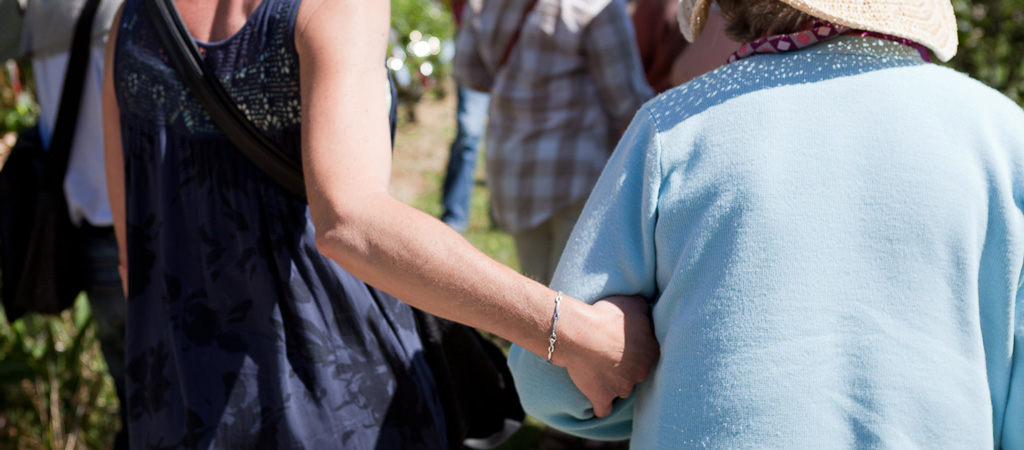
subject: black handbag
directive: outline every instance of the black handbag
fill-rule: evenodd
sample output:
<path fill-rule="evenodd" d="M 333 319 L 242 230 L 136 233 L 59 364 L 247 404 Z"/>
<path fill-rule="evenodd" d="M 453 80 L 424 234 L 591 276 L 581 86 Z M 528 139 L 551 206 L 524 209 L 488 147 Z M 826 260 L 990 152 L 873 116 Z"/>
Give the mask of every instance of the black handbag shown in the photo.
<path fill-rule="evenodd" d="M 494 342 L 486 338 L 473 328 L 435 316 L 414 308 L 419 334 L 424 347 L 424 355 L 433 373 L 436 387 L 445 413 L 448 439 L 452 448 L 492 449 L 504 442 L 521 427 L 525 417 L 504 353 Z"/>
<path fill-rule="evenodd" d="M 475 329 L 437 317 L 414 308 L 419 334 L 424 347 L 424 356 L 434 376 L 435 385 L 445 413 L 448 439 L 452 449 L 471 448 L 486 449 L 496 447 L 520 427 L 525 417 L 502 351 L 494 342 L 484 337 Z M 170 0 L 144 1 L 150 19 L 172 63 L 185 83 L 220 129 L 251 162 L 287 191 L 302 199 L 306 199 L 301 164 L 264 137 L 239 110 L 201 59 L 198 50 Z M 374 295 L 389 295 L 374 288 L 369 288 Z"/>
<path fill-rule="evenodd" d="M 55 126 L 49 150 L 44 150 L 37 126 L 21 132 L 0 175 L 0 261 L 3 279 L 3 304 L 8 320 L 12 321 L 28 312 L 58 314 L 72 304 L 86 284 L 86 260 L 83 232 L 70 221 L 63 185 L 76 126 L 88 60 L 92 25 L 100 0 L 89 0 L 84 6 L 76 23 Z"/>

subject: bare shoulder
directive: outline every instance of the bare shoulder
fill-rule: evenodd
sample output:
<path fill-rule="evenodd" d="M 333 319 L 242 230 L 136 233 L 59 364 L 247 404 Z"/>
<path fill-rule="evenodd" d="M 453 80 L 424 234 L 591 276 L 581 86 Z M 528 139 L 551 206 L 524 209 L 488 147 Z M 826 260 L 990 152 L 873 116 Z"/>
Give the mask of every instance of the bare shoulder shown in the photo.
<path fill-rule="evenodd" d="M 319 43 L 331 43 L 335 46 L 345 47 L 368 38 L 367 33 L 378 34 L 382 32 L 386 35 L 390 20 L 390 1 L 340 0 L 303 0 L 296 17 L 295 34 L 296 43 L 301 55 L 304 48 L 307 52 Z"/>

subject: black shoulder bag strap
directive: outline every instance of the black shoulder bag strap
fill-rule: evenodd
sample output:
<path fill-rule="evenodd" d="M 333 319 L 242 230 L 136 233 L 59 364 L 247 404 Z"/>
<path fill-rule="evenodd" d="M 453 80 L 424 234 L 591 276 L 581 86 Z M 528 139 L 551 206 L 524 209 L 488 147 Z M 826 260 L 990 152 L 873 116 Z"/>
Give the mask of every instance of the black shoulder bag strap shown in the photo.
<path fill-rule="evenodd" d="M 173 64 L 185 83 L 214 122 L 248 160 L 285 190 L 306 201 L 306 194 L 301 163 L 278 147 L 258 130 L 240 110 L 200 57 L 198 49 L 188 32 L 171 0 L 143 0 L 143 4 L 158 35 Z"/>
<path fill-rule="evenodd" d="M 59 106 L 49 147 L 47 153 L 42 186 L 46 189 L 62 189 L 77 123 L 90 53 L 93 22 L 100 3 L 100 0 L 88 0 L 81 11 L 75 27 L 68 61 L 63 82 Z"/>

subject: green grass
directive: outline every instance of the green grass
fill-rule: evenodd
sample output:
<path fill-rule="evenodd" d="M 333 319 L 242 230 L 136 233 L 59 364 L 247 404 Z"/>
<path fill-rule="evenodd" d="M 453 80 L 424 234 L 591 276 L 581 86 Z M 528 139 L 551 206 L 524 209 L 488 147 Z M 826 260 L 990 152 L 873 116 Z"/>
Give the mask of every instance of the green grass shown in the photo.
<path fill-rule="evenodd" d="M 96 338 L 89 305 L 83 293 L 72 307 L 57 316 L 26 315 L 13 323 L 8 322 L 0 309 L 0 448 L 23 449 L 110 448 L 119 425 L 117 398 Z"/>

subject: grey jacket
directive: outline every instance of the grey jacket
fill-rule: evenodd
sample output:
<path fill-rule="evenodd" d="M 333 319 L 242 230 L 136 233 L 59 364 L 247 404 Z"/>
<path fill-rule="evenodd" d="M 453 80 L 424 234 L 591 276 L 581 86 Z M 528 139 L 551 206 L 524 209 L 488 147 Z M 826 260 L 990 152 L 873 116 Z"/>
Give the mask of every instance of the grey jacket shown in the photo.
<path fill-rule="evenodd" d="M 36 58 L 49 56 L 68 51 L 76 22 L 86 0 L 0 0 L 0 61 L 15 57 Z M 105 41 L 114 16 L 121 2 L 117 0 L 102 0 L 93 25 L 92 36 L 93 44 L 99 44 Z"/>

